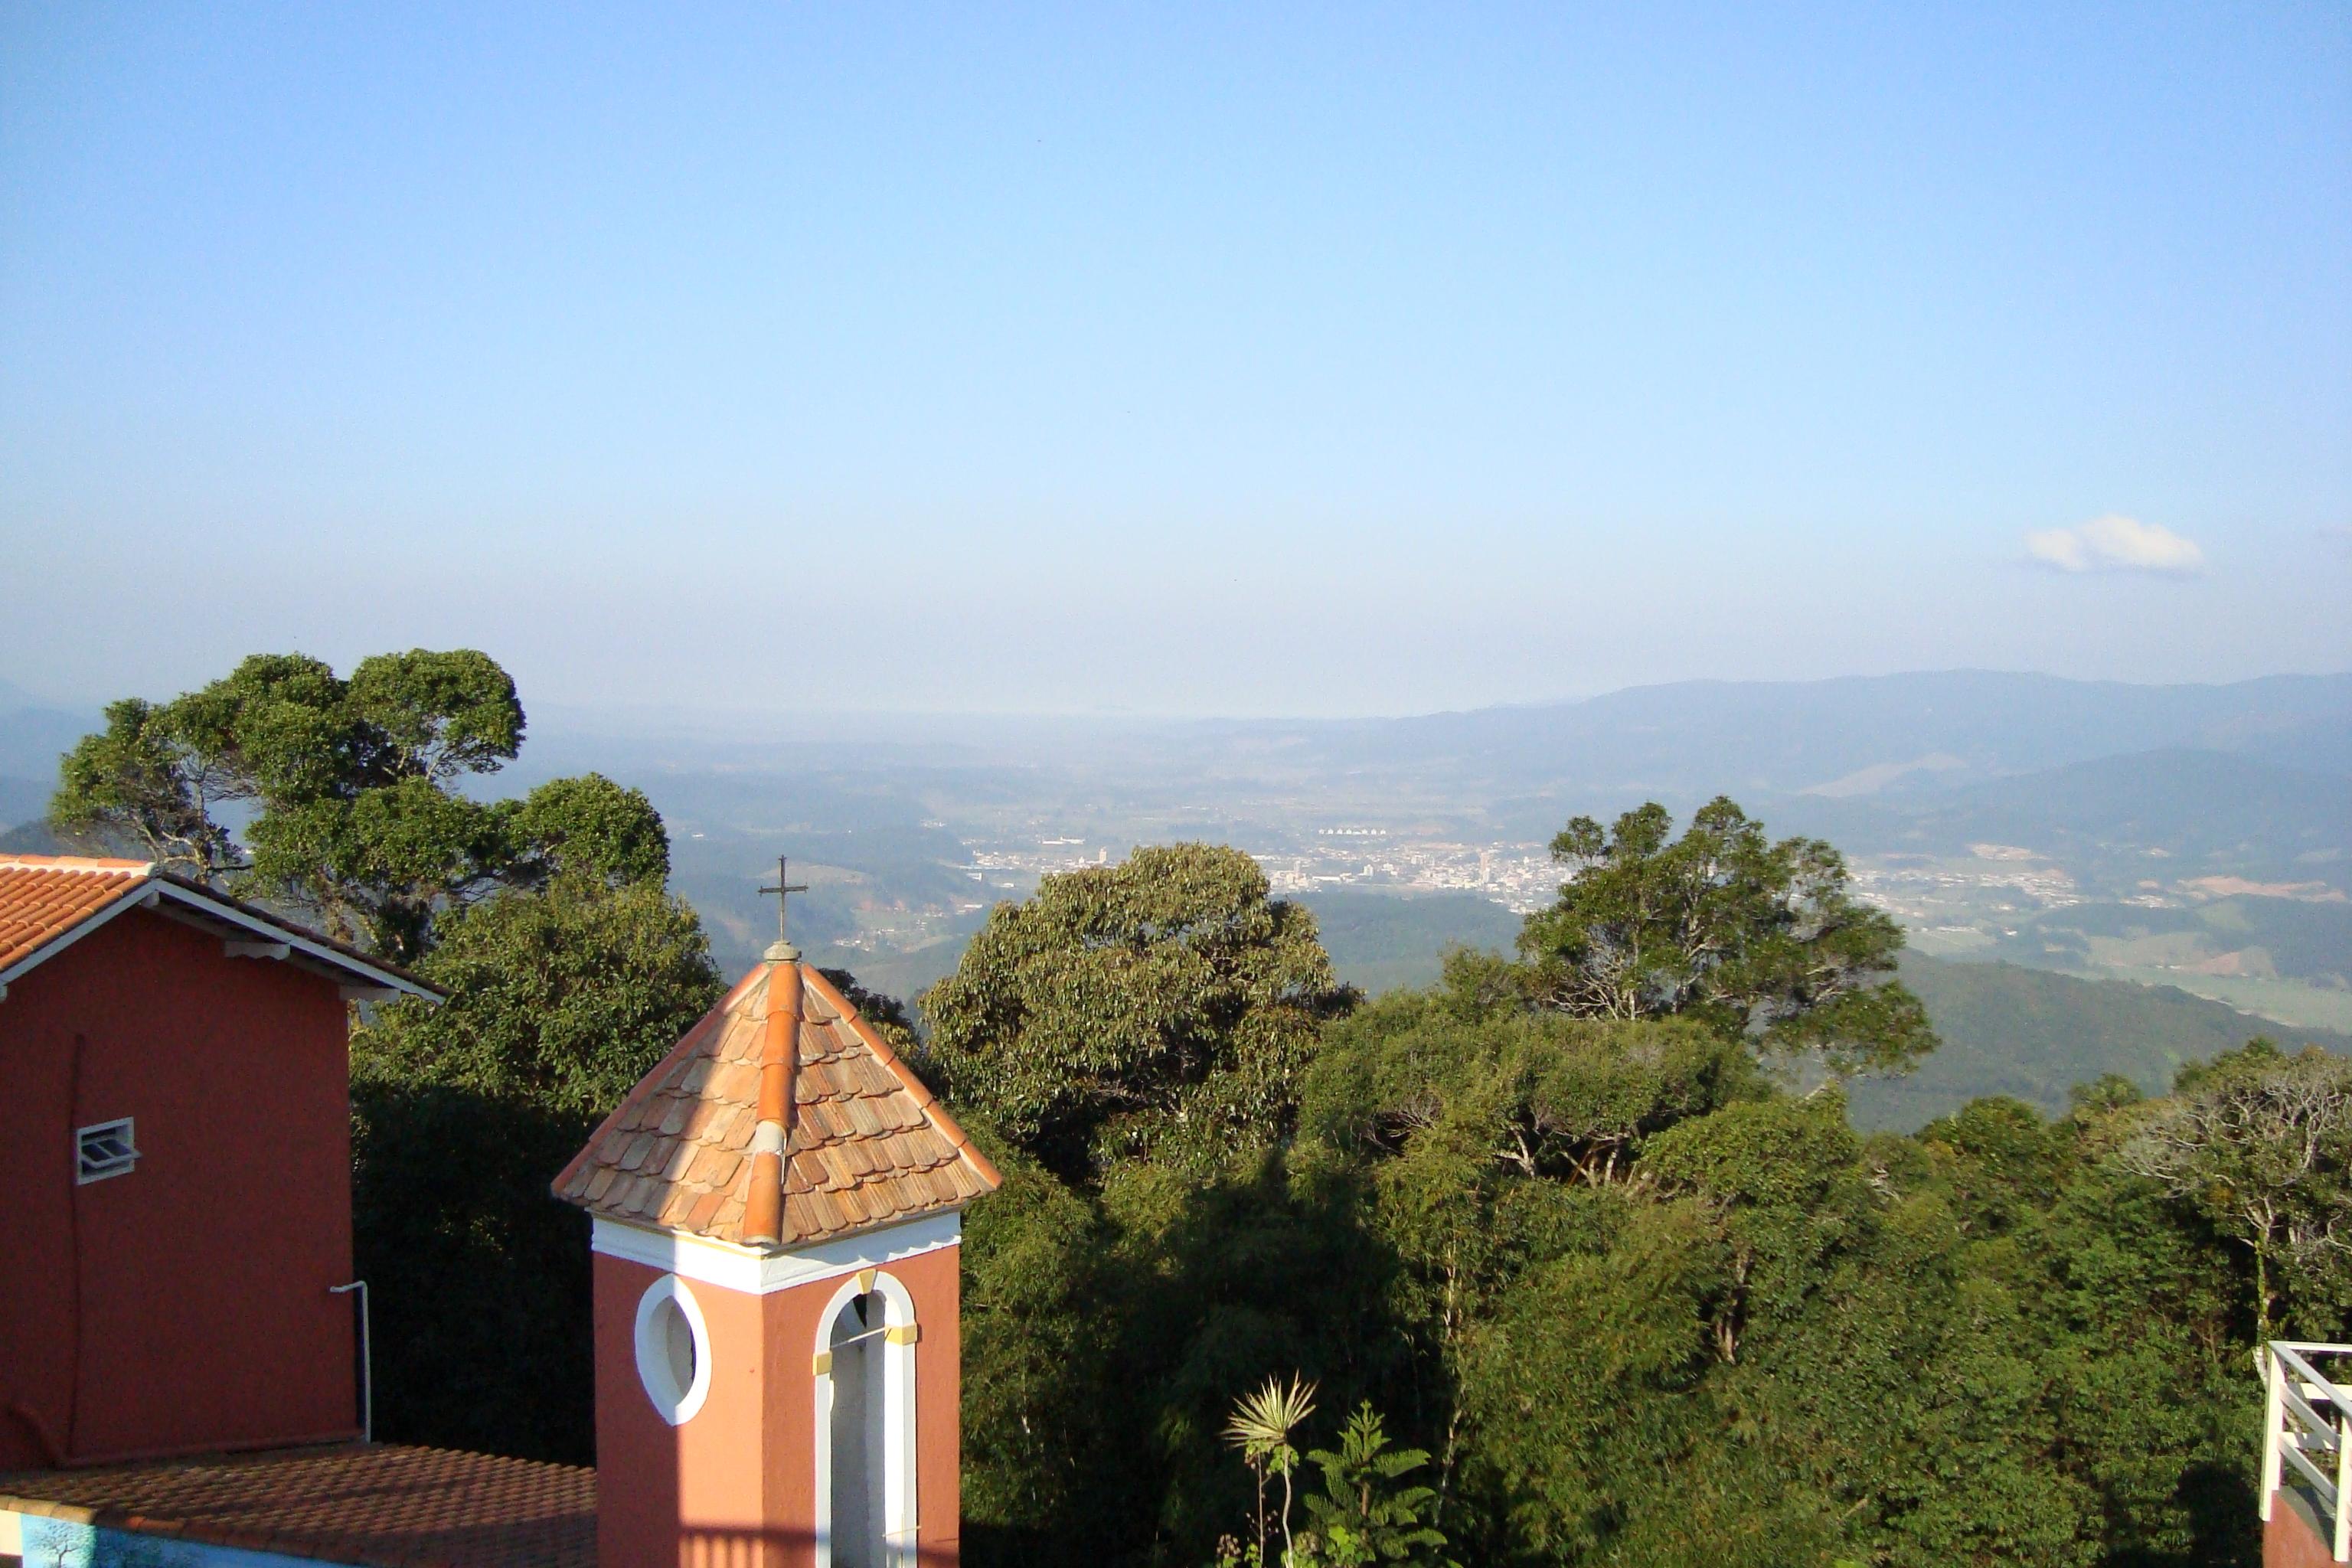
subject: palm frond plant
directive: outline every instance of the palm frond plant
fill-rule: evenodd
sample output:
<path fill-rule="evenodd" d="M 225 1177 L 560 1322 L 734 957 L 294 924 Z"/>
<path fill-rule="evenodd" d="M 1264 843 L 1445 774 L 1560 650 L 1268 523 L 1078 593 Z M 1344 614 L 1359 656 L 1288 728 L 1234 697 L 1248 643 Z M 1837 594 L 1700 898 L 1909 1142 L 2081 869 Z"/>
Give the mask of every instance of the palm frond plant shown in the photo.
<path fill-rule="evenodd" d="M 1267 1542 L 1266 1494 L 1269 1479 L 1279 1479 L 1284 1489 L 1280 1521 L 1283 1542 L 1282 1568 L 1295 1568 L 1291 1521 L 1293 1496 L 1292 1476 L 1300 1457 L 1290 1437 L 1313 1413 L 1316 1386 L 1295 1374 L 1286 1387 L 1271 1375 L 1261 1389 L 1240 1399 L 1223 1434 L 1228 1444 L 1240 1450 L 1257 1480 L 1256 1563 L 1265 1564 Z"/>

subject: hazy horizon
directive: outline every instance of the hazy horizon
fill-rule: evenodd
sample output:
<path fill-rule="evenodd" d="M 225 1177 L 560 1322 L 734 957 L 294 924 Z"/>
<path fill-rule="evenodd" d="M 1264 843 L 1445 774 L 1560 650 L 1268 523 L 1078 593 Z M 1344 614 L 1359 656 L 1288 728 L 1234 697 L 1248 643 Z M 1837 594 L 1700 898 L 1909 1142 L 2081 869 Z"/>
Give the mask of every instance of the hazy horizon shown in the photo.
<path fill-rule="evenodd" d="M 2267 681 L 2352 679 L 2352 663 L 2338 668 L 2278 669 L 2217 680 L 2133 681 L 2069 676 L 2044 669 L 1958 666 L 1836 674 L 1784 679 L 1735 676 L 1700 676 L 1674 680 L 1643 681 L 1550 697 L 1465 704 L 1450 708 L 1339 713 L 1280 712 L 1260 713 L 1153 711 L 1111 707 L 1053 710 L 769 706 L 693 701 L 580 702 L 534 700 L 528 689 L 519 692 L 527 714 L 543 728 L 547 721 L 583 736 L 656 737 L 667 733 L 693 738 L 705 730 L 750 721 L 782 720 L 854 721 L 908 725 L 1009 722 L 1056 725 L 1188 725 L 1370 722 L 1570 707 L 1655 691 L 1697 687 L 1811 688 L 1836 684 L 1961 676 L 2016 678 L 2143 689 L 2224 689 Z M 180 694 L 181 688 L 68 694 L 49 689 L 18 671 L 0 669 L 0 714 L 13 706 L 59 711 L 90 710 L 125 695 L 160 700 Z"/>

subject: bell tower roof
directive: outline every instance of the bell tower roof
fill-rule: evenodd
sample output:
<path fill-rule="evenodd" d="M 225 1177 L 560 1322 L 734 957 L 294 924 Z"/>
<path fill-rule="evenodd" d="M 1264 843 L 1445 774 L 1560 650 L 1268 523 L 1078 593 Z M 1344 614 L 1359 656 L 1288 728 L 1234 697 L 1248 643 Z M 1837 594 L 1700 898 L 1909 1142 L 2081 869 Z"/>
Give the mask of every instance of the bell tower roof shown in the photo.
<path fill-rule="evenodd" d="M 961 1207 L 1001 1184 L 1002 1177 L 887 1044 L 814 968 L 781 954 L 754 969 L 658 1063 L 604 1122 L 552 1184 L 556 1195 L 602 1217 L 773 1251 L 786 1251 Z M 754 1182 L 775 1179 L 779 1162 L 757 1157 L 763 1058 L 769 1037 L 772 992 L 783 1024 L 794 998 L 801 1016 L 791 1058 L 776 1235 L 748 1235 L 747 1208 L 757 1217 Z"/>

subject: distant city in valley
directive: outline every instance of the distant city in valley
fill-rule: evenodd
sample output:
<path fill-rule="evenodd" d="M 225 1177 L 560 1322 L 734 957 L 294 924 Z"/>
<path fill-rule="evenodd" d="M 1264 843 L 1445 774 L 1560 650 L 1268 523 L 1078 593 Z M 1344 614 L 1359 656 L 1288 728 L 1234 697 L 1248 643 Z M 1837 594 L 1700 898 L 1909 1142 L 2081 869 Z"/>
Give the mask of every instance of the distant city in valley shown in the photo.
<path fill-rule="evenodd" d="M 1369 989 L 1431 981 L 1448 945 L 1508 949 L 1523 915 L 1551 901 L 1565 873 L 1548 846 L 1567 820 L 1660 800 L 1682 817 L 1717 793 L 1731 796 L 1775 834 L 1821 837 L 1845 852 L 1858 892 L 1905 924 L 1916 963 L 2039 972 L 2084 987 L 2050 994 L 2101 1016 L 2120 1005 L 2096 981 L 2165 988 L 2187 1005 L 2140 1026 L 2156 1044 L 2109 1062 L 2158 1088 L 2177 1043 L 2262 1027 L 2335 1043 L 2352 1029 L 2352 676 L 2282 677 L 2218 687 L 2145 687 L 1979 672 L 1946 672 L 1804 683 L 1692 683 L 1630 690 L 1580 702 L 1381 721 L 1164 722 L 808 716 L 735 722 L 719 732 L 666 733 L 562 709 L 535 714 L 523 759 L 496 780 L 505 789 L 591 768 L 646 790 L 670 826 L 674 888 L 703 914 L 723 970 L 749 965 L 772 933 L 773 905 L 756 891 L 783 853 L 812 891 L 794 907 L 795 933 L 817 960 L 909 1000 L 950 969 L 993 903 L 1031 894 L 1044 877 L 1118 862 L 1139 844 L 1193 839 L 1234 845 L 1256 858 L 1275 891 L 1314 909 L 1342 975 Z M 0 707 L 0 816 L 32 847 L 56 753 L 96 718 L 18 698 Z M 2036 1053 L 2066 1061 L 2094 1023 L 2062 1023 L 2042 1010 L 2011 1018 L 1998 1069 L 1957 1048 L 1883 1105 L 1896 1118 L 1949 1072 L 2025 1072 L 2020 1091 L 2063 1104 L 2064 1071 L 2032 1068 Z M 1937 989 L 1947 1010 L 1993 1007 L 1983 988 Z M 1937 1021 L 1950 1038 L 1974 1037 L 1958 1012 Z"/>
<path fill-rule="evenodd" d="M 1383 829 L 1320 830 L 1314 837 L 1272 845 L 1233 840 L 1264 867 L 1274 892 L 1293 897 L 1345 889 L 1401 893 L 1464 892 L 1477 894 L 1519 914 L 1542 907 L 1554 897 L 1563 874 L 1544 842 L 1470 843 L 1407 837 Z M 1046 837 L 1026 845 L 1017 840 L 975 844 L 968 873 L 976 881 L 1004 891 L 1024 891 L 1044 875 L 1082 868 L 1120 858 L 1131 845 L 1087 844 L 1083 839 Z"/>

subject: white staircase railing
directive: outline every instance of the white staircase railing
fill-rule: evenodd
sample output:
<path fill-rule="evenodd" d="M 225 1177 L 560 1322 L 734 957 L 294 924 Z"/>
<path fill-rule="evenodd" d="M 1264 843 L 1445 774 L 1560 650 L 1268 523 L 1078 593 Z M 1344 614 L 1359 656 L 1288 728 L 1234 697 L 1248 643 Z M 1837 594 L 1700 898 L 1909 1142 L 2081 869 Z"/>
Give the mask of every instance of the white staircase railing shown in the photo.
<path fill-rule="evenodd" d="M 2273 1341 L 2264 1357 L 2267 1386 L 2261 1517 L 2269 1521 L 2288 1464 L 2309 1484 L 2313 1501 L 2327 1517 L 2335 1562 L 2352 1562 L 2352 1394 L 2319 1371 L 2315 1363 L 2352 1357 L 2352 1345 Z"/>

